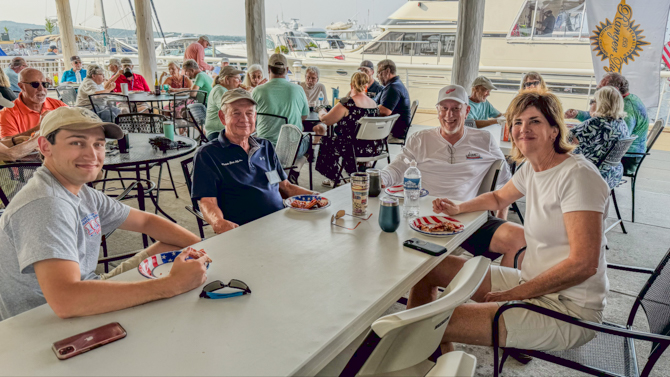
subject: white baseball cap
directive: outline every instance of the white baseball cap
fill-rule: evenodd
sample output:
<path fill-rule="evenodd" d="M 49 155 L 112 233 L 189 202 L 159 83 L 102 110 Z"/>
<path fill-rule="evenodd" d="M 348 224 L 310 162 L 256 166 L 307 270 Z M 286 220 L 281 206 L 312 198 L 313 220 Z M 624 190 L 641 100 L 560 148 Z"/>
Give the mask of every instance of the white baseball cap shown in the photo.
<path fill-rule="evenodd" d="M 468 95 L 466 91 L 462 86 L 458 85 L 449 85 L 440 89 L 438 96 L 438 100 L 436 105 L 439 105 L 442 101 L 447 100 L 453 100 L 463 104 L 469 105 L 469 99 Z"/>
<path fill-rule="evenodd" d="M 123 131 L 119 126 L 113 123 L 103 122 L 93 111 L 80 107 L 59 107 L 45 115 L 40 126 L 40 134 L 45 136 L 59 129 L 74 130 L 84 130 L 99 127 L 103 130 L 106 138 L 115 139 L 119 139 L 123 137 Z"/>

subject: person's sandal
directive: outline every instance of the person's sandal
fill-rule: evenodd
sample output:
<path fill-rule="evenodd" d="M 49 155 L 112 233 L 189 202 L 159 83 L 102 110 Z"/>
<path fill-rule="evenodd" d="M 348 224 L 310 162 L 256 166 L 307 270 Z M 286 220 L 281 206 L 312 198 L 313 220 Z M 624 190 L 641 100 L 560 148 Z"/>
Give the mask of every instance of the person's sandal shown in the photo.
<path fill-rule="evenodd" d="M 532 357 L 522 352 L 518 351 L 509 351 L 509 356 L 513 358 L 517 361 L 523 365 L 525 365 L 534 359 Z"/>

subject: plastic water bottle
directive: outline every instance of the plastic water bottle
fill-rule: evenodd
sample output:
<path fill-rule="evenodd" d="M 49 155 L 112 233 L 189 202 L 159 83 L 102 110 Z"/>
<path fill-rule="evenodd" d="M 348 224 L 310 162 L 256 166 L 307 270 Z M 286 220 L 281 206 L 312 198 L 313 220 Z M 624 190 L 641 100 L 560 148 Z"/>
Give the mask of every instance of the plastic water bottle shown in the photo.
<path fill-rule="evenodd" d="M 324 94 L 321 90 L 319 93 L 318 100 L 318 105 L 320 106 L 324 105 Z"/>
<path fill-rule="evenodd" d="M 410 164 L 410 167 L 405 171 L 403 183 L 404 194 L 403 217 L 417 217 L 419 214 L 419 206 L 418 202 L 420 197 L 421 187 L 421 173 L 417 167 L 417 163 L 413 160 Z"/>

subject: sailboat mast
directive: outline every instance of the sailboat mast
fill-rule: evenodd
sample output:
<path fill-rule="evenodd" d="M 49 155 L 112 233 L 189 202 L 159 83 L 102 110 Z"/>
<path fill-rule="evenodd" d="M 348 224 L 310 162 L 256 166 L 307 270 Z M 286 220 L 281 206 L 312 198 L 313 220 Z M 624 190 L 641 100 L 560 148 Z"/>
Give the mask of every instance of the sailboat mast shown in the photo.
<path fill-rule="evenodd" d="M 133 0 L 128 0 L 129 2 L 131 12 L 133 16 L 134 22 L 136 25 L 137 23 L 137 22 L 133 6 L 132 1 Z"/>
<path fill-rule="evenodd" d="M 109 53 L 109 38 L 106 21 L 104 8 L 102 0 L 98 0 L 99 2 L 100 7 L 102 15 L 102 26 L 103 44 L 105 51 L 105 53 Z"/>
<path fill-rule="evenodd" d="M 165 39 L 165 37 L 157 14 L 153 0 L 150 0 L 150 1 L 154 14 L 157 23 L 162 37 L 164 40 L 165 46 L 167 49 L 167 45 L 168 45 Z"/>

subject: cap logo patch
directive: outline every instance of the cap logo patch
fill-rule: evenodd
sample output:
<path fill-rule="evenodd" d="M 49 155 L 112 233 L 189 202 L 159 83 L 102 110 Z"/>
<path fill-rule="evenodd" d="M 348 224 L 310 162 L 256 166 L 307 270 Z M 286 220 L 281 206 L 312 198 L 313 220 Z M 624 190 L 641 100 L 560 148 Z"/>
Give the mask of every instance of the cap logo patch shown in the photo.
<path fill-rule="evenodd" d="M 457 89 L 453 88 L 448 90 L 444 93 L 446 94 L 450 94 L 450 93 L 455 91 Z"/>

